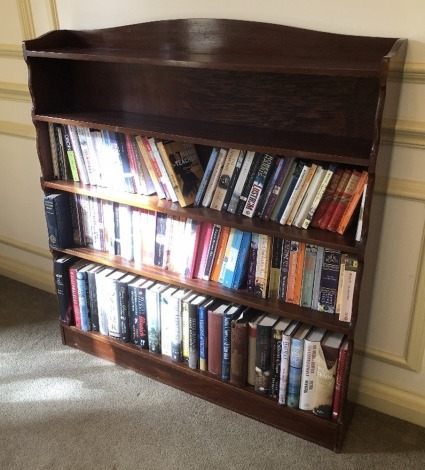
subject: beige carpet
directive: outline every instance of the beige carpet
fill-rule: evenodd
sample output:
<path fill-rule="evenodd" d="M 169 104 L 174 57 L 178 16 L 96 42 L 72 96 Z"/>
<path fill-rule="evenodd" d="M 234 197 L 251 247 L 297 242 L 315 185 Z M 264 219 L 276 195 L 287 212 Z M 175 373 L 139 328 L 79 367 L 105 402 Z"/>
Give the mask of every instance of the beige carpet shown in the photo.
<path fill-rule="evenodd" d="M 359 406 L 356 410 L 341 454 L 336 454 L 323 448 L 206 402 L 84 353 L 62 346 L 56 319 L 56 301 L 52 295 L 0 276 L 0 470 L 77 469 L 173 469 L 304 469 L 421 469 L 425 467 L 425 429 L 418 427 Z"/>

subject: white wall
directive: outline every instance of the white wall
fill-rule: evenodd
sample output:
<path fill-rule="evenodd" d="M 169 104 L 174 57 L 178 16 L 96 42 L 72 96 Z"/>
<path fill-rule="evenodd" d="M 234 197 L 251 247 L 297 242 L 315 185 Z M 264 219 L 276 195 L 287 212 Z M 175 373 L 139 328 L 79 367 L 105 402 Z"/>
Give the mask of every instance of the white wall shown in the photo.
<path fill-rule="evenodd" d="M 53 292 L 51 267 L 47 245 L 34 135 L 30 117 L 31 106 L 26 84 L 26 69 L 20 54 L 20 41 L 43 33 L 53 28 L 84 29 L 115 26 L 159 19 L 193 17 L 235 18 L 278 23 L 326 31 L 375 36 L 405 37 L 409 39 L 407 62 L 403 79 L 402 100 L 397 124 L 396 143 L 390 162 L 390 177 L 377 179 L 375 210 L 384 210 L 382 234 L 376 241 L 372 235 L 370 246 L 376 252 L 378 261 L 375 272 L 365 272 L 364 298 L 372 298 L 370 313 L 365 301 L 358 331 L 359 342 L 354 362 L 354 375 L 350 385 L 350 396 L 361 404 L 425 426 L 425 374 L 424 363 L 425 341 L 425 267 L 423 250 L 425 218 L 425 30 L 423 23 L 425 4 L 422 0 L 406 0 L 397 4 L 382 0 L 270 0 L 266 3 L 220 0 L 215 1 L 133 0 L 90 2 L 79 0 L 1 0 L 0 12 L 0 273 Z"/>

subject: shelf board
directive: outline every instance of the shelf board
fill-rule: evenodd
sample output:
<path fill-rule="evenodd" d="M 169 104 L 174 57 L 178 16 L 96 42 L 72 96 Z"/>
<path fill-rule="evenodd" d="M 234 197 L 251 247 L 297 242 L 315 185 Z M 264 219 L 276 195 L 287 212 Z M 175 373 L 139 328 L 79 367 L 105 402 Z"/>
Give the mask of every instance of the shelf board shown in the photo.
<path fill-rule="evenodd" d="M 348 253 L 357 255 L 359 259 L 363 258 L 365 245 L 354 240 L 354 226 L 342 235 L 324 230 L 312 228 L 306 229 L 283 225 L 272 221 L 264 221 L 257 217 L 251 218 L 243 216 L 238 216 L 222 211 L 218 211 L 207 208 L 193 207 L 182 207 L 177 203 L 173 203 L 164 199 L 160 200 L 155 195 L 150 197 L 108 190 L 103 188 L 85 185 L 69 181 L 56 180 L 42 182 L 45 188 L 90 196 L 131 206 L 160 212 L 181 217 L 191 218 L 205 222 L 210 222 L 239 229 L 243 231 L 262 233 L 275 237 L 283 238 L 305 242 L 339 250 Z"/>
<path fill-rule="evenodd" d="M 274 299 L 263 299 L 242 289 L 236 290 L 227 288 L 216 282 L 190 278 L 155 266 L 137 265 L 132 261 L 125 260 L 119 256 L 112 256 L 105 252 L 99 251 L 84 247 L 76 247 L 58 250 L 62 253 L 74 256 L 139 275 L 158 281 L 168 283 L 180 287 L 194 290 L 199 293 L 236 303 L 270 313 L 300 321 L 306 322 L 312 325 L 340 332 L 352 337 L 354 329 L 351 323 L 339 321 L 338 316 Z"/>
<path fill-rule="evenodd" d="M 146 135 L 157 138 L 191 142 L 197 144 L 272 153 L 278 155 L 312 159 L 312 160 L 354 165 L 366 168 L 370 165 L 370 157 L 372 149 L 372 142 L 366 139 L 352 138 L 314 133 L 291 132 L 268 128 L 257 128 L 241 125 L 236 125 L 171 118 L 160 116 L 108 111 L 103 111 L 38 114 L 33 117 L 35 121 L 59 123 L 65 125 L 77 125 L 139 135 Z"/>
<path fill-rule="evenodd" d="M 184 363 L 172 362 L 170 358 L 151 353 L 136 346 L 113 339 L 94 332 L 84 332 L 73 327 L 61 325 L 63 340 L 64 344 L 113 362 L 140 373 L 148 377 L 208 401 L 293 434 L 333 450 L 339 450 L 343 425 L 340 423 L 320 418 L 310 413 L 277 404 L 275 400 L 267 396 L 256 393 L 252 386 L 244 387 L 238 387 L 231 384 L 210 373 L 191 369 Z"/>

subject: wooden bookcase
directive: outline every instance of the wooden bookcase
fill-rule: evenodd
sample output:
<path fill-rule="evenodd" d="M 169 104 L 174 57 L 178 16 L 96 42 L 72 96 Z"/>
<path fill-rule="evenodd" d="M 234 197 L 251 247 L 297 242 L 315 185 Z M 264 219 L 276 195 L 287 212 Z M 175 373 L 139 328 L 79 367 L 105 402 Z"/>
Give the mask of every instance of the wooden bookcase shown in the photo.
<path fill-rule="evenodd" d="M 397 107 L 400 78 L 403 68 L 407 41 L 393 38 L 358 37 L 325 33 L 278 25 L 232 20 L 189 19 L 163 21 L 92 31 L 54 31 L 22 44 L 29 71 L 29 86 L 33 102 L 33 121 L 36 129 L 42 188 L 45 193 L 60 191 L 90 195 L 170 214 L 186 216 L 246 230 L 331 247 L 357 256 L 363 268 L 364 264 L 377 157 L 385 118 L 386 146 L 390 144 Z M 356 242 L 353 229 L 342 235 L 311 228 L 305 230 L 202 208 L 184 208 L 156 198 L 121 194 L 54 178 L 48 130 L 48 122 L 86 126 L 128 133 L 193 142 L 197 145 L 205 165 L 212 146 L 259 151 L 311 160 L 351 165 L 368 171 L 369 178 L 361 242 Z M 117 363 L 182 390 L 339 452 L 349 419 L 346 399 L 350 368 L 346 370 L 343 411 L 338 422 L 325 420 L 310 413 L 279 405 L 267 396 L 256 394 L 251 386 L 238 388 L 208 373 L 189 369 L 186 365 L 93 332 L 86 332 L 60 324 L 63 343 Z M 274 300 L 260 299 L 245 292 L 227 289 L 216 283 L 193 280 L 81 247 L 53 251 L 54 256 L 67 253 L 204 293 L 344 333 L 350 338 L 348 360 L 351 364 L 359 301 L 362 268 L 357 276 L 352 321 L 346 324 L 331 315 Z"/>

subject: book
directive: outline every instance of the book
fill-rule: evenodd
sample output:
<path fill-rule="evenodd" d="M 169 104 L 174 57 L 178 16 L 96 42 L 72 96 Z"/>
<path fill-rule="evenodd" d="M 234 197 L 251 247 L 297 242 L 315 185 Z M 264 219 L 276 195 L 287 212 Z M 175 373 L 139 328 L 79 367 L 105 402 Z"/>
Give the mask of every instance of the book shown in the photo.
<path fill-rule="evenodd" d="M 159 199 L 164 199 L 166 196 L 161 182 L 159 178 L 158 173 L 156 169 L 156 164 L 145 146 L 144 141 L 142 136 L 136 134 L 133 138 L 139 150 L 141 156 L 145 164 L 153 185 L 156 193 Z"/>
<path fill-rule="evenodd" d="M 136 179 L 136 174 L 137 170 L 135 167 L 130 160 L 130 156 L 127 150 L 126 138 L 124 133 L 119 132 L 115 132 L 115 136 L 118 153 L 118 157 L 121 164 L 122 171 L 123 189 L 126 192 L 133 194 L 137 192 Z"/>
<path fill-rule="evenodd" d="M 114 268 L 109 267 L 105 267 L 105 268 L 96 272 L 95 273 L 96 295 L 97 299 L 98 319 L 98 329 L 99 333 L 105 336 L 108 336 L 108 307 L 107 300 L 106 285 L 104 288 L 104 282 L 105 278 L 113 272 Z"/>
<path fill-rule="evenodd" d="M 298 266 L 298 258 L 301 242 L 294 240 L 291 241 L 289 256 L 288 261 L 288 267 L 287 284 L 285 296 L 284 298 L 286 302 L 295 303 L 296 291 L 296 281 Z"/>
<path fill-rule="evenodd" d="M 335 314 L 339 276 L 341 257 L 341 251 L 328 248 L 324 248 L 322 270 L 321 269 L 320 283 L 318 297 L 318 310 L 332 314 Z"/>
<path fill-rule="evenodd" d="M 219 278 L 227 244 L 230 231 L 230 227 L 226 226 L 221 226 L 220 234 L 218 240 L 214 258 L 213 260 L 211 273 L 209 279 L 217 283 Z"/>
<path fill-rule="evenodd" d="M 78 172 L 79 181 L 86 185 L 90 185 L 90 182 L 86 166 L 78 137 L 77 130 L 76 126 L 72 125 L 66 125 L 67 133 L 72 149 L 76 165 Z"/>
<path fill-rule="evenodd" d="M 317 207 L 313 215 L 309 221 L 312 227 L 318 228 L 321 221 L 325 215 L 332 200 L 341 178 L 345 170 L 341 167 L 338 167 L 331 173 L 331 177 L 329 181 Z M 302 228 L 307 228 L 304 223 Z M 323 189 L 322 187 L 319 189 Z"/>
<path fill-rule="evenodd" d="M 233 239 L 235 234 L 236 229 L 232 227 L 229 232 L 226 245 L 224 252 L 224 256 L 223 256 L 221 265 L 220 272 L 217 282 L 221 283 L 222 285 L 226 271 L 227 263 L 228 262 L 232 247 L 233 243 Z"/>
<path fill-rule="evenodd" d="M 200 325 L 199 318 L 199 307 L 206 302 L 208 296 L 202 295 L 195 295 L 195 297 L 192 297 L 186 302 L 188 306 L 188 351 L 189 353 L 188 358 L 188 362 L 189 368 L 194 369 L 198 368 L 199 364 L 200 354 L 200 333 L 199 329 Z"/>
<path fill-rule="evenodd" d="M 75 155 L 73 150 L 68 126 L 64 125 L 61 129 L 63 137 L 64 146 L 68 161 L 73 181 L 78 183 L 80 180 Z"/>
<path fill-rule="evenodd" d="M 217 224 L 213 224 L 212 229 L 211 235 L 206 256 L 205 265 L 203 270 L 202 279 L 209 281 L 212 274 L 213 265 L 220 239 L 220 235 L 222 230 L 222 226 Z"/>
<path fill-rule="evenodd" d="M 228 154 L 228 149 L 220 148 L 215 165 L 212 171 L 211 176 L 207 185 L 204 196 L 203 196 L 201 205 L 204 207 L 210 207 L 213 198 L 219 181 L 222 170 Z"/>
<path fill-rule="evenodd" d="M 247 307 L 236 304 L 229 307 L 223 314 L 222 339 L 222 363 L 221 376 L 222 380 L 230 380 L 231 352 L 231 344 L 232 322 L 241 315 L 241 312 L 245 310 Z"/>
<path fill-rule="evenodd" d="M 207 189 L 208 184 L 210 180 L 215 167 L 219 156 L 220 148 L 214 146 L 211 151 L 209 159 L 197 191 L 193 204 L 194 207 L 200 207 L 205 194 Z"/>
<path fill-rule="evenodd" d="M 286 300 L 286 294 L 288 281 L 289 269 L 289 259 L 291 251 L 291 240 L 287 239 L 283 239 L 282 249 L 281 264 L 279 286 L 278 299 Z"/>
<path fill-rule="evenodd" d="M 252 234 L 244 231 L 242 235 L 242 239 L 237 257 L 236 264 L 232 281 L 231 288 L 234 289 L 240 289 L 245 284 L 247 275 L 247 268 L 249 252 L 251 244 L 251 240 Z"/>
<path fill-rule="evenodd" d="M 255 386 L 255 378 L 256 356 L 256 349 L 257 343 L 256 339 L 257 333 L 257 325 L 264 315 L 264 312 L 259 312 L 259 314 L 253 318 L 248 322 L 248 348 L 247 371 L 247 383 L 251 385 Z"/>
<path fill-rule="evenodd" d="M 299 191 L 296 196 L 296 197 L 286 221 L 286 225 L 292 225 L 294 221 L 299 209 L 302 202 L 310 186 L 318 168 L 318 165 L 312 162 L 309 166 L 306 174 Z"/>
<path fill-rule="evenodd" d="M 360 206 L 357 224 L 355 236 L 355 240 L 357 241 L 361 241 L 362 239 L 363 227 L 363 220 L 367 193 L 368 183 L 366 182 L 364 186 L 363 193 L 362 193 Z"/>
<path fill-rule="evenodd" d="M 53 269 L 55 285 L 55 291 L 57 296 L 59 309 L 59 317 L 61 323 L 68 326 L 72 324 L 72 303 L 71 288 L 69 274 L 69 267 L 77 261 L 77 258 L 69 255 L 65 255 L 53 260 Z"/>
<path fill-rule="evenodd" d="M 268 235 L 263 234 L 259 234 L 258 243 L 257 259 L 256 263 L 255 278 L 255 283 L 254 294 L 262 298 L 266 298 L 268 285 L 270 265 L 270 261 L 271 247 L 272 237 Z"/>
<path fill-rule="evenodd" d="M 332 407 L 335 385 L 336 373 L 339 349 L 344 338 L 343 333 L 329 331 L 323 339 L 318 350 L 317 363 L 316 387 L 314 400 L 313 413 L 323 418 L 330 419 L 332 414 Z"/>
<path fill-rule="evenodd" d="M 315 391 L 317 372 L 317 358 L 320 347 L 320 344 L 326 332 L 325 328 L 313 327 L 304 341 L 303 359 L 299 403 L 299 408 L 306 411 L 312 411 L 314 407 Z"/>
<path fill-rule="evenodd" d="M 230 382 L 235 385 L 240 386 L 245 386 L 247 382 L 248 362 L 248 323 L 254 319 L 254 316 L 259 317 L 260 313 L 254 309 L 248 308 L 241 312 L 240 316 L 231 322 L 231 329 L 230 372 Z"/>
<path fill-rule="evenodd" d="M 348 386 L 348 384 L 345 378 L 345 373 L 348 366 L 347 362 L 348 360 L 348 352 L 349 342 L 346 337 L 343 342 L 339 349 L 338 354 L 337 371 L 336 369 L 335 385 L 332 404 L 332 419 L 338 421 L 341 413 L 342 402 L 343 400 L 343 395 Z"/>
<path fill-rule="evenodd" d="M 86 331 L 91 331 L 91 315 L 90 310 L 89 295 L 87 275 L 87 271 L 95 267 L 95 263 L 90 263 L 76 270 L 77 289 L 78 293 L 78 299 L 80 318 L 80 326 L 81 330 Z"/>
<path fill-rule="evenodd" d="M 44 196 L 44 208 L 48 234 L 49 246 L 52 248 L 57 249 L 71 247 L 74 241 L 73 236 L 73 227 L 69 193 L 52 193 Z"/>
<path fill-rule="evenodd" d="M 183 248 L 184 252 L 184 257 L 182 269 L 182 274 L 188 277 L 192 278 L 195 276 L 195 272 L 196 254 L 198 250 L 200 230 L 201 230 L 201 224 L 199 221 L 192 219 L 187 219 L 185 223 L 185 243 Z"/>
<path fill-rule="evenodd" d="M 282 336 L 290 324 L 292 320 L 285 318 L 280 318 L 273 326 L 272 330 L 270 360 L 270 380 L 269 395 L 274 398 L 278 398 L 278 395 L 280 383 L 281 357 L 282 353 Z"/>
<path fill-rule="evenodd" d="M 344 260 L 344 267 L 342 276 L 341 291 L 341 306 L 339 314 L 339 320 L 345 322 L 349 322 L 351 321 L 353 306 L 354 293 L 356 278 L 359 267 L 359 263 L 357 257 L 351 255 L 347 255 Z"/>
<path fill-rule="evenodd" d="M 232 177 L 234 171 L 240 155 L 241 151 L 233 148 L 229 150 L 226 156 L 215 190 L 210 206 L 211 209 L 218 210 L 222 210 L 223 206 L 226 196 Z"/>
<path fill-rule="evenodd" d="M 227 207 L 227 211 L 234 214 L 236 213 L 238 205 L 245 183 L 247 179 L 253 163 L 255 152 L 247 151 L 245 155 L 242 165 L 235 184 L 233 190 L 229 203 Z"/>
<path fill-rule="evenodd" d="M 293 320 L 288 326 L 281 334 L 281 346 L 280 363 L 278 395 L 278 403 L 282 405 L 286 404 L 289 373 L 291 342 L 291 336 L 293 335 L 300 325 L 300 322 Z"/>
<path fill-rule="evenodd" d="M 156 192 L 154 183 L 151 174 L 144 158 L 141 152 L 134 135 L 125 134 L 125 138 L 127 149 L 129 155 L 130 161 L 134 159 L 136 171 L 137 176 L 138 174 L 138 179 L 136 179 L 136 184 L 138 184 L 138 190 L 140 194 L 145 195 L 151 195 Z"/>
<path fill-rule="evenodd" d="M 125 272 L 120 270 L 116 270 L 103 279 L 103 294 L 105 297 L 105 307 L 107 314 L 107 323 L 108 335 L 114 338 L 121 339 L 122 329 L 121 318 L 121 314 L 119 310 L 119 294 L 118 281 L 128 274 Z"/>
<path fill-rule="evenodd" d="M 271 172 L 273 169 L 273 165 L 275 160 L 274 156 L 266 153 L 261 155 L 261 162 L 248 195 L 246 203 L 242 213 L 244 215 L 251 218 L 255 215 L 256 209 L 260 199 L 261 194 L 263 189 L 266 185 Z"/>
<path fill-rule="evenodd" d="M 298 408 L 299 404 L 301 385 L 304 348 L 304 341 L 311 329 L 312 326 L 302 323 L 291 337 L 290 354 L 288 375 L 286 403 L 289 407 Z"/>
<path fill-rule="evenodd" d="M 270 269 L 269 283 L 268 290 L 268 298 L 274 299 L 278 299 L 280 279 L 281 272 L 282 252 L 283 244 L 284 240 L 281 238 L 273 237 L 272 242 Z"/>
<path fill-rule="evenodd" d="M 271 348 L 273 327 L 279 319 L 279 316 L 270 314 L 266 314 L 257 324 L 256 345 L 255 374 L 254 384 L 256 392 L 269 394 L 270 388 L 271 364 Z"/>
<path fill-rule="evenodd" d="M 149 351 L 157 354 L 161 353 L 161 323 L 160 304 L 161 294 L 168 286 L 166 283 L 158 282 L 146 289 L 146 303 L 147 319 L 148 333 Z"/>
<path fill-rule="evenodd" d="M 208 371 L 208 309 L 217 301 L 213 298 L 208 298 L 198 306 L 199 338 L 199 369 L 202 371 Z"/>
<path fill-rule="evenodd" d="M 364 189 L 367 184 L 368 178 L 368 173 L 365 171 L 363 171 L 354 190 L 352 195 L 345 208 L 339 220 L 338 224 L 336 228 L 337 233 L 342 234 L 344 233 L 350 222 L 356 208 L 364 193 Z"/>
<path fill-rule="evenodd" d="M 171 295 L 170 303 L 171 315 L 171 335 L 171 357 L 173 361 L 178 362 L 182 362 L 183 358 L 182 343 L 182 301 L 190 292 L 188 289 L 180 288 Z"/>
<path fill-rule="evenodd" d="M 303 307 L 311 308 L 313 295 L 315 273 L 315 269 L 318 249 L 317 245 L 310 244 L 306 244 L 305 246 L 304 267 L 303 265 L 302 285 L 301 290 L 300 305 Z"/>
<path fill-rule="evenodd" d="M 234 275 L 236 267 L 236 263 L 238 259 L 238 255 L 240 251 L 243 235 L 244 232 L 238 229 L 231 229 L 233 232 L 232 242 L 230 246 L 229 252 L 225 266 L 225 268 L 222 283 L 225 287 L 231 288 Z"/>
<path fill-rule="evenodd" d="M 292 222 L 292 225 L 301 228 L 311 208 L 313 201 L 316 196 L 321 185 L 325 177 L 326 173 L 326 168 L 320 165 L 318 165 L 315 172 L 313 177 L 310 183 L 306 189 L 304 196 L 301 201 L 295 216 Z"/>
<path fill-rule="evenodd" d="M 181 301 L 181 330 L 182 342 L 181 340 L 182 348 L 182 362 L 189 362 L 189 306 L 188 302 L 198 296 L 193 291 L 189 291 L 185 297 Z"/>
<path fill-rule="evenodd" d="M 178 329 L 182 329 L 180 325 L 175 326 L 176 317 L 179 317 L 180 313 L 177 309 L 177 303 L 173 301 L 172 297 L 178 290 L 176 286 L 169 286 L 160 293 L 160 302 L 159 306 L 160 322 L 160 333 L 161 355 L 172 357 L 172 335 L 173 337 L 172 329 L 174 326 Z M 177 319 L 177 323 L 182 320 Z"/>
<path fill-rule="evenodd" d="M 81 316 L 80 311 L 78 291 L 77 278 L 77 270 L 90 263 L 88 261 L 79 259 L 69 267 L 69 279 L 71 291 L 72 307 L 72 325 L 80 329 L 81 329 Z"/>
<path fill-rule="evenodd" d="M 255 215 L 262 218 L 268 201 L 271 196 L 276 184 L 277 179 L 279 178 L 282 171 L 285 165 L 285 158 L 276 157 L 274 161 L 268 178 L 267 183 L 264 187 L 261 193 L 260 199 L 257 206 Z"/>
<path fill-rule="evenodd" d="M 341 197 L 343 199 L 345 190 L 349 182 L 353 172 L 354 171 L 346 167 L 339 180 L 338 184 L 326 209 L 326 211 L 318 223 L 318 228 L 327 229 L 329 223 L 334 213 L 341 201 Z"/>
<path fill-rule="evenodd" d="M 127 343 L 131 342 L 130 314 L 130 308 L 129 285 L 135 280 L 137 276 L 131 273 L 127 273 L 127 274 L 118 280 L 116 284 L 117 294 L 118 312 L 120 324 L 119 327 L 119 337 L 122 341 Z"/>
<path fill-rule="evenodd" d="M 324 246 L 318 246 L 317 249 L 315 268 L 314 274 L 313 289 L 311 304 L 311 309 L 318 310 L 319 297 L 320 287 L 320 282 L 322 270 L 324 253 Z"/>
<path fill-rule="evenodd" d="M 223 346 L 222 342 L 223 316 L 224 312 L 229 308 L 230 304 L 226 302 L 220 302 L 208 308 L 208 371 L 213 374 L 220 375 L 221 377 L 222 367 L 222 362 Z"/>
<path fill-rule="evenodd" d="M 259 168 L 262 162 L 260 153 L 251 151 L 248 151 L 246 155 L 246 159 L 251 160 L 252 158 L 252 162 L 248 172 L 240 194 L 236 209 L 235 214 L 241 215 L 245 207 L 248 197 L 256 176 Z"/>
<path fill-rule="evenodd" d="M 48 126 L 49 138 L 51 150 L 51 157 L 53 169 L 53 173 L 54 179 L 60 179 L 59 161 L 58 148 L 57 150 L 56 140 L 54 132 L 54 124 L 50 122 L 49 121 Z"/>
<path fill-rule="evenodd" d="M 228 186 L 225 197 L 223 201 L 222 208 L 223 211 L 227 211 L 235 189 L 235 187 L 238 181 L 239 176 L 241 172 L 242 166 L 245 158 L 246 152 L 240 150 L 237 159 L 236 164 L 233 170 Z"/>
<path fill-rule="evenodd" d="M 211 239 L 212 237 L 214 224 L 210 222 L 201 222 L 201 224 L 199 236 L 199 240 L 197 246 L 197 250 L 195 262 L 194 273 L 194 277 L 200 279 L 204 279 L 205 269 L 209 252 Z"/>
<path fill-rule="evenodd" d="M 310 171 L 311 165 L 301 162 L 300 163 L 300 168 L 298 178 L 293 187 L 288 198 L 287 198 L 284 210 L 279 219 L 279 223 L 283 225 L 287 224 L 290 216 L 294 207 L 296 207 L 296 203 L 303 190 L 304 184 Z"/>
<path fill-rule="evenodd" d="M 301 213 L 300 218 L 301 227 L 307 230 L 323 198 L 328 194 L 327 189 L 336 169 L 336 165 L 331 164 L 326 168 L 325 173 L 318 187 L 317 192 L 312 188 L 311 193 L 307 195 L 307 198 L 311 197 L 312 193 L 314 196 L 308 208 L 309 199 L 306 202 L 307 212 L 304 217 L 304 220 L 302 220 L 302 216 L 304 212 Z"/>
<path fill-rule="evenodd" d="M 334 209 L 331 217 L 326 227 L 327 230 L 333 231 L 337 231 L 341 218 L 349 204 L 355 193 L 358 184 L 363 173 L 366 177 L 367 172 L 362 172 L 355 170 L 353 170 L 349 179 L 341 195 L 338 196 L 338 200 L 337 204 Z"/>
<path fill-rule="evenodd" d="M 253 232 L 251 235 L 251 240 L 248 257 L 247 276 L 246 288 L 248 292 L 255 292 L 255 276 L 257 260 L 258 251 L 259 233 Z"/>
<path fill-rule="evenodd" d="M 193 204 L 197 195 L 198 189 L 201 183 L 204 173 L 195 145 L 191 143 L 172 141 L 165 141 L 157 140 L 156 144 L 160 153 L 170 180 L 172 188 L 175 192 L 178 201 L 181 207 L 185 207 Z"/>
<path fill-rule="evenodd" d="M 157 176 L 164 190 L 167 199 L 173 202 L 178 202 L 177 196 L 174 189 L 168 173 L 164 163 L 164 160 L 159 151 L 157 146 L 157 142 L 155 138 L 151 137 L 143 137 L 142 140 L 144 145 L 148 152 L 150 158 L 157 173 Z"/>
<path fill-rule="evenodd" d="M 129 318 L 130 338 L 130 342 L 144 349 L 149 349 L 148 338 L 147 316 L 146 295 L 146 291 L 150 286 L 154 284 L 154 280 L 148 280 L 143 277 L 138 277 L 128 285 L 129 307 Z"/>
<path fill-rule="evenodd" d="M 82 126 L 76 126 L 75 128 L 77 136 L 80 146 L 82 156 L 87 173 L 88 180 L 90 185 L 98 185 L 100 178 L 100 171 L 98 158 L 93 146 L 89 128 Z"/>

